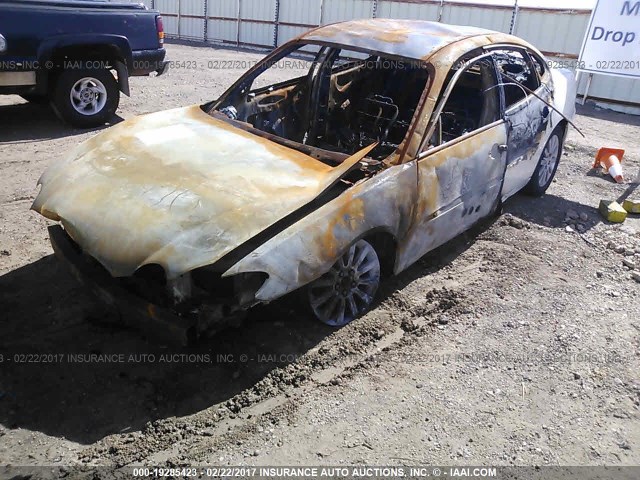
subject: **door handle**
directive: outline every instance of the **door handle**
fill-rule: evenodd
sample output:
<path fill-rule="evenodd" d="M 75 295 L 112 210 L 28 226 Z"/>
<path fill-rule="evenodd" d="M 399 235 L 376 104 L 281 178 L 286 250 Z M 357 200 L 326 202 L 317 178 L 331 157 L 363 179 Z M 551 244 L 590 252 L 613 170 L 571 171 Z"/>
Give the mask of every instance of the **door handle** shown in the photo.
<path fill-rule="evenodd" d="M 546 106 L 545 105 L 542 111 L 542 116 L 545 120 L 546 119 L 550 112 L 549 108 Z"/>
<path fill-rule="evenodd" d="M 506 152 L 508 150 L 508 146 L 505 144 L 501 144 L 497 146 L 499 152 L 502 153 Z"/>

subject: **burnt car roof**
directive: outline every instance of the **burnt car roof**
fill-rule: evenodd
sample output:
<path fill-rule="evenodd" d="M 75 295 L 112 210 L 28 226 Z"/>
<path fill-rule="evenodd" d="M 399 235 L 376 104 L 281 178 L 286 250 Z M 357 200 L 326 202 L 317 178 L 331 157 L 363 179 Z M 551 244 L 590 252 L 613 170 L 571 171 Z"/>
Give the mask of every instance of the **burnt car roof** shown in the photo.
<path fill-rule="evenodd" d="M 342 45 L 379 52 L 384 54 L 415 59 L 426 59 L 445 46 L 472 37 L 486 36 L 487 40 L 479 43 L 482 45 L 492 43 L 490 37 L 498 35 L 502 41 L 509 40 L 513 43 L 523 44 L 522 40 L 512 36 L 481 28 L 466 26 L 450 25 L 437 22 L 421 20 L 368 19 L 341 22 L 319 27 L 299 37 L 302 41 L 329 43 Z M 477 41 L 473 43 L 469 49 L 479 46 Z"/>

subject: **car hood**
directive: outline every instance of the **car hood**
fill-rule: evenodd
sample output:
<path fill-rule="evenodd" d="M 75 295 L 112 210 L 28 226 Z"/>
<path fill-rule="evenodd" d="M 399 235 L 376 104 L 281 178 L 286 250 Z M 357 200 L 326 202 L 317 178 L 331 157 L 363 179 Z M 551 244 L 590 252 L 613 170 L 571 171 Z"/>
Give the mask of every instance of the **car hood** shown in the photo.
<path fill-rule="evenodd" d="M 52 164 L 40 178 L 41 189 L 32 208 L 46 217 L 61 222 L 71 237 L 89 254 L 95 258 L 114 276 L 128 276 L 145 264 L 158 264 L 164 267 L 168 278 L 174 278 L 195 268 L 213 263 L 263 230 L 311 201 L 337 181 L 363 158 L 374 145 L 355 154 L 336 167 L 331 167 L 304 154 L 247 132 L 206 114 L 197 105 L 137 117 L 119 124 L 81 144 L 66 160 Z"/>

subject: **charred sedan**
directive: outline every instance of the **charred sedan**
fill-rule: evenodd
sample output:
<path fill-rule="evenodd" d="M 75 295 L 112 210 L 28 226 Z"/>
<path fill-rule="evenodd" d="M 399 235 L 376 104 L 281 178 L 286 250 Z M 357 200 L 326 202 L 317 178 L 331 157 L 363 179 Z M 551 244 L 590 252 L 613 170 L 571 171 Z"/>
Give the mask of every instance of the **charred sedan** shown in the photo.
<path fill-rule="evenodd" d="M 486 30 L 421 21 L 373 20 L 347 22 L 317 28 L 273 51 L 216 100 L 206 104 L 141 116 L 121 123 L 80 145 L 66 160 L 51 165 L 40 179 L 41 190 L 32 208 L 62 225 L 49 228 L 54 249 L 105 301 L 118 306 L 128 320 L 154 326 L 161 322 L 179 341 L 215 330 L 257 303 L 269 302 L 304 286 L 304 297 L 320 321 L 341 327 L 367 310 L 374 300 L 382 274 L 398 274 L 416 260 L 497 210 L 503 201 L 521 190 L 537 195 L 543 194 L 554 177 L 568 125 L 574 112 L 575 86 L 571 73 L 550 69 L 539 51 L 519 38 Z M 264 73 L 286 60 L 296 63 L 290 79 L 274 84 L 265 83 Z"/>

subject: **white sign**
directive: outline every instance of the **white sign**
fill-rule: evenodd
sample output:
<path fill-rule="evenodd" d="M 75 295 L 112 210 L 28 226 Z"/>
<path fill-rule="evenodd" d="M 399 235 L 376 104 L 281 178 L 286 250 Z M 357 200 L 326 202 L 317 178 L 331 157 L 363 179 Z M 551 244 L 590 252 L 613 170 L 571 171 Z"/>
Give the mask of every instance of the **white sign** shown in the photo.
<path fill-rule="evenodd" d="M 588 72 L 607 74 L 628 77 L 640 78 L 640 0 L 598 0 L 592 14 L 583 44 L 580 56 L 579 69 Z"/>

